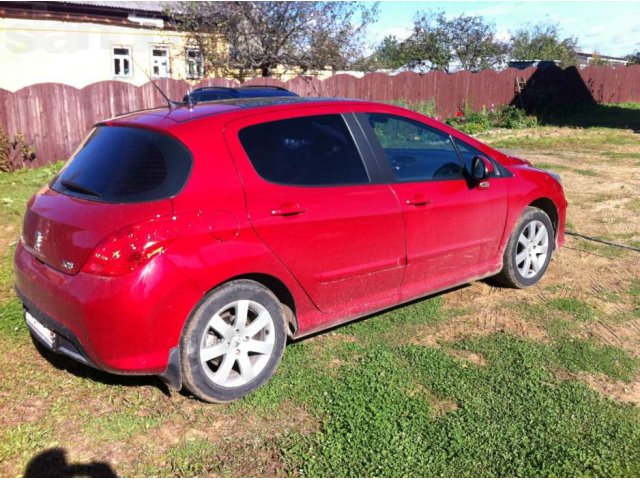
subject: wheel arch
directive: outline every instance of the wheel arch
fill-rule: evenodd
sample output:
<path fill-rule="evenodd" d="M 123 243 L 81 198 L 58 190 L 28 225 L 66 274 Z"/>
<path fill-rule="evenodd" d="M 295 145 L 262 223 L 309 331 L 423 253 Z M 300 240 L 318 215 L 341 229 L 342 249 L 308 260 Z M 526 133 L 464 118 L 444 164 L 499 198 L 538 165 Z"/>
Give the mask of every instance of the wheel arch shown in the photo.
<path fill-rule="evenodd" d="M 252 280 L 262 285 L 273 293 L 277 298 L 283 307 L 287 328 L 287 336 L 292 339 L 298 329 L 297 314 L 296 306 L 294 297 L 289 288 L 283 281 L 272 275 L 264 273 L 247 273 L 230 278 L 221 283 L 213 288 L 228 282 L 238 280 Z"/>
<path fill-rule="evenodd" d="M 546 213 L 549 217 L 551 221 L 554 231 L 554 238 L 557 238 L 558 233 L 559 219 L 559 214 L 558 209 L 555 203 L 550 198 L 546 197 L 541 197 L 531 202 L 530 202 L 528 206 L 538 208 Z"/>

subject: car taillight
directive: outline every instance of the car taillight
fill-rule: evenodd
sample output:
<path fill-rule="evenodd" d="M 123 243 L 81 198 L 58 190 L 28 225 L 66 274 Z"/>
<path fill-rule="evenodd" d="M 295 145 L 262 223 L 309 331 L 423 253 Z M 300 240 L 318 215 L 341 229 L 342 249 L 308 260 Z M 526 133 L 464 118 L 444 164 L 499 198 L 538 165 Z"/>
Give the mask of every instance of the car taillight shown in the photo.
<path fill-rule="evenodd" d="M 183 229 L 193 226 L 193 214 L 186 217 L 166 216 L 160 216 L 132 225 L 120 230 L 104 239 L 94 250 L 83 266 L 82 271 L 91 274 L 112 277 L 125 275 L 148 263 L 154 257 L 164 252 L 169 245 L 181 235 L 185 233 Z"/>

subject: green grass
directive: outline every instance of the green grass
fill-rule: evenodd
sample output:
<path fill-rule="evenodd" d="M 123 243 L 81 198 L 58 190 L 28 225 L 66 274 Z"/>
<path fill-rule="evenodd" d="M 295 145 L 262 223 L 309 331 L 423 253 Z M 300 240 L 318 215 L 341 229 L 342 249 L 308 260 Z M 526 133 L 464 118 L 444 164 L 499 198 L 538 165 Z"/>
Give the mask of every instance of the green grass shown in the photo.
<path fill-rule="evenodd" d="M 0 335 L 3 339 L 12 340 L 26 338 L 29 333 L 24 321 L 22 304 L 15 297 L 0 303 Z"/>
<path fill-rule="evenodd" d="M 638 145 L 638 136 L 631 131 L 606 128 L 594 128 L 587 130 L 576 128 L 564 128 L 562 134 L 557 134 L 557 127 L 540 127 L 539 128 L 526 130 L 525 133 L 518 132 L 514 134 L 504 135 L 488 135 L 482 139 L 495 148 L 500 148 L 530 150 L 546 150 L 555 149 L 589 153 L 598 150 L 602 145 L 626 147 Z"/>
<path fill-rule="evenodd" d="M 623 160 L 628 159 L 640 159 L 640 153 L 632 152 L 620 152 L 608 151 L 606 152 L 602 152 L 601 155 L 610 159 L 616 160 L 621 159 Z"/>
<path fill-rule="evenodd" d="M 33 424 L 25 423 L 4 429 L 0 434 L 0 464 L 10 461 L 15 461 L 15 456 L 17 452 L 23 461 L 30 457 L 33 453 L 43 449 L 51 442 L 49 430 Z"/>
<path fill-rule="evenodd" d="M 580 333 L 604 314 L 591 304 L 569 296 L 531 304 L 524 302 L 505 306 L 520 316 L 547 329 L 550 340 L 546 345 L 501 334 L 449 343 L 442 341 L 440 349 L 414 344 L 421 332 L 440 329 L 461 312 L 445 308 L 442 296 L 420 301 L 350 324 L 323 335 L 290 344 L 276 376 L 257 392 L 229 406 L 208 405 L 177 394 L 167 397 L 156 387 L 135 385 L 122 378 L 96 374 L 84 376 L 83 369 L 66 371 L 64 367 L 52 368 L 30 345 L 19 302 L 11 292 L 13 279 L 10 247 L 3 258 L 0 278 L 0 343 L 5 348 L 3 395 L 0 407 L 14 415 L 0 430 L 0 472 L 23 472 L 27 461 L 45 448 L 60 446 L 70 449 L 70 456 L 91 454 L 101 461 L 100 451 L 123 452 L 113 469 L 122 476 L 245 476 L 282 474 L 316 476 L 640 476 L 640 409 L 606 399 L 579 380 L 568 380 L 558 372 L 588 373 L 614 381 L 635 381 L 640 375 L 639 360 L 622 350 L 583 339 Z M 5 198 L 0 219 L 18 228 L 26 200 L 56 172 L 56 168 L 0 174 L 0 199 Z M 609 256 L 619 255 L 618 249 L 577 241 L 576 246 Z M 487 361 L 484 367 L 451 355 L 452 350 L 474 352 Z M 229 420 L 239 427 L 227 437 L 219 435 L 210 425 Z M 640 280 L 634 280 L 623 297 L 632 296 L 636 312 L 640 312 Z M 25 404 L 35 405 L 32 420 L 18 416 L 26 412 L 12 407 Z M 567 289 L 567 281 L 546 288 L 551 297 Z M 596 129 L 583 131 L 588 144 L 604 134 Z M 166 441 L 164 428 L 175 435 L 175 443 Z M 544 127 L 532 130 L 531 135 L 544 135 Z M 470 300 L 466 314 L 472 314 L 475 308 Z M 95 415 L 104 405 L 109 413 Z"/>
<path fill-rule="evenodd" d="M 141 415 L 135 411 L 111 413 L 103 417 L 88 417 L 84 423 L 84 431 L 91 437 L 103 442 L 108 442 L 130 437 L 136 434 L 144 434 L 157 425 L 161 420 L 160 416 L 146 415 Z"/>
<path fill-rule="evenodd" d="M 586 106 L 582 108 L 574 109 L 570 112 L 561 112 L 545 119 L 545 123 L 556 125 L 569 125 L 584 128 L 603 127 L 619 129 L 633 129 L 640 128 L 640 103 L 628 102 L 617 104 L 599 104 Z"/>
<path fill-rule="evenodd" d="M 146 473 L 147 476 L 160 476 L 169 472 L 170 476 L 179 477 L 202 477 L 214 475 L 219 476 L 230 476 L 228 472 L 223 471 L 219 457 L 221 452 L 217 446 L 210 441 L 205 439 L 196 438 L 183 441 L 178 445 L 170 448 L 165 455 L 166 455 L 164 468 L 152 467 Z"/>
<path fill-rule="evenodd" d="M 608 258 L 614 258 L 612 259 L 623 257 L 626 253 L 625 251 L 619 248 L 612 246 L 589 241 L 580 239 L 577 239 L 574 244 L 576 248 L 585 251 L 590 252 L 607 257 Z"/>
<path fill-rule="evenodd" d="M 572 318 L 582 322 L 592 320 L 595 318 L 595 314 L 592 308 L 584 302 L 574 298 L 557 298 L 548 302 L 548 306 L 554 309 L 570 314 Z"/>
<path fill-rule="evenodd" d="M 599 174 L 591 170 L 575 168 L 566 165 L 562 165 L 542 162 L 536 162 L 535 167 L 540 169 L 560 172 L 564 172 L 564 171 L 576 173 L 585 176 L 589 176 L 593 177 L 595 176 L 599 176 Z"/>
<path fill-rule="evenodd" d="M 374 345 L 353 365 L 346 367 L 323 397 L 325 416 L 322 431 L 311 437 L 293 436 L 283 447 L 293 473 L 305 476 L 458 476 L 627 476 L 640 474 L 640 420 L 638 411 L 603 399 L 580 382 L 558 381 L 551 372 L 555 361 L 567 369 L 585 366 L 577 352 L 555 354 L 547 346 L 526 342 L 500 334 L 474 341 L 461 342 L 452 346 L 482 354 L 488 361 L 488 366 L 480 367 L 455 359 L 442 350 L 417 346 L 391 348 L 382 344 Z M 453 400 L 458 409 L 438 417 L 429 401 L 434 396 Z M 609 368 L 589 365 L 601 373 Z"/>
<path fill-rule="evenodd" d="M 62 168 L 65 163 L 61 161 L 47 167 L 35 169 L 25 169 L 14 172 L 0 174 L 0 203 L 3 207 L 0 211 L 0 219 L 4 225 L 18 221 L 22 218 L 27 201 L 36 191 L 54 177 L 57 172 Z"/>

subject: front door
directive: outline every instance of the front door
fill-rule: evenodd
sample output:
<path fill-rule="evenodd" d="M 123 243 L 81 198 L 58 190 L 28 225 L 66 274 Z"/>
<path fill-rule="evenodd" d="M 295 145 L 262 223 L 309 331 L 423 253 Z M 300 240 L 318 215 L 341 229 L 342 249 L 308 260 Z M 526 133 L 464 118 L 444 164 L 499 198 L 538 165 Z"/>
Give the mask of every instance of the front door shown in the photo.
<path fill-rule="evenodd" d="M 413 119 L 386 114 L 365 114 L 360 117 L 366 128 L 371 128 L 380 145 L 379 154 L 385 157 L 395 177 L 394 189 L 402 208 L 407 241 L 407 266 L 402 288 L 404 297 L 410 297 L 424 291 L 439 289 L 487 272 L 496 261 L 506 219 L 507 195 L 505 182 L 490 179 L 489 187 L 468 181 L 460 155 L 450 135 Z"/>
<path fill-rule="evenodd" d="M 398 298 L 404 269 L 404 230 L 399 206 L 394 193 L 389 185 L 371 183 L 371 174 L 358 149 L 345 119 L 340 114 L 321 114 L 291 118 L 291 111 L 236 121 L 226 129 L 226 136 L 244 182 L 250 220 L 260 238 L 294 275 L 320 310 L 329 313 L 339 312 L 343 316 L 373 310 Z"/>

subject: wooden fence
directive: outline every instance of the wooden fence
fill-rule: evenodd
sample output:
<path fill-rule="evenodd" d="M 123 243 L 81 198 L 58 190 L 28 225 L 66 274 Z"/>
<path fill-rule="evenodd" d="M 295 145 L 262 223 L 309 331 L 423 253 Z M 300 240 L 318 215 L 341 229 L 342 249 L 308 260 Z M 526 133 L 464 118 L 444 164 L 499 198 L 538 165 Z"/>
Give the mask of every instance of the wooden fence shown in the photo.
<path fill-rule="evenodd" d="M 591 67 L 579 70 L 572 68 L 562 70 L 558 68 L 544 69 L 529 68 L 525 70 L 508 69 L 498 72 L 488 70 L 475 73 L 464 71 L 451 74 L 432 72 L 427 74 L 403 73 L 393 76 L 373 72 L 360 79 L 349 75 L 336 75 L 325 80 L 301 77 L 284 82 L 273 79 L 257 78 L 245 83 L 280 85 L 304 96 L 355 98 L 379 101 L 403 100 L 411 103 L 431 101 L 435 103 L 437 114 L 442 117 L 452 116 L 466 104 L 473 109 L 518 103 L 535 108 L 535 102 L 544 102 L 546 106 L 553 108 L 585 102 L 615 103 L 630 101 L 640 102 L 640 66 L 624 67 Z M 37 157 L 33 165 L 41 165 L 67 158 L 96 122 L 126 112 L 163 105 L 164 101 L 150 83 L 137 87 L 120 81 L 104 81 L 78 89 L 68 85 L 48 83 L 32 85 L 13 92 L 0 89 L 0 125 L 11 137 L 20 132 L 24 134 L 28 142 L 35 147 Z M 163 80 L 157 82 L 172 99 L 181 99 L 190 86 L 186 82 L 175 80 Z M 197 85 L 235 86 L 236 82 L 224 79 L 208 79 Z M 516 78 L 524 78 L 526 85 L 519 98 L 516 87 Z"/>

